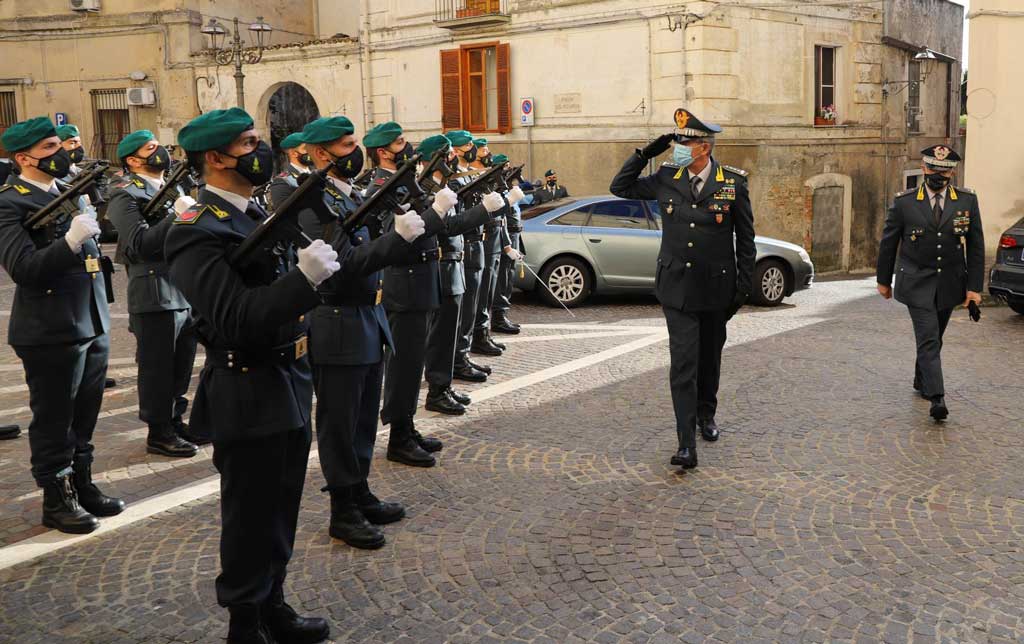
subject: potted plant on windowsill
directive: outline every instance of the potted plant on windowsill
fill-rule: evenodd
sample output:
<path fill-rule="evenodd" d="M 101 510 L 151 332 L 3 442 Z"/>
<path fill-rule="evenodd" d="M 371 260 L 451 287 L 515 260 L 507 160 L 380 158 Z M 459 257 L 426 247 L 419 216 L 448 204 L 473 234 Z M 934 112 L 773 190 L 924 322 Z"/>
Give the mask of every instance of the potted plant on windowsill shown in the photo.
<path fill-rule="evenodd" d="M 836 125 L 837 115 L 835 104 L 831 104 L 822 108 L 819 115 L 815 117 L 814 126 L 832 126 Z"/>

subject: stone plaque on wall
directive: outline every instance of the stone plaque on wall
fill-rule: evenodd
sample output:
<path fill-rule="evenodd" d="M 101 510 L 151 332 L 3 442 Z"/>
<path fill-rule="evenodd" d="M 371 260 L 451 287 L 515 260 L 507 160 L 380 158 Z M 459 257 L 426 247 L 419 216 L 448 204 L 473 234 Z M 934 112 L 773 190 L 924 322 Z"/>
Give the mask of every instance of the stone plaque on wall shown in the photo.
<path fill-rule="evenodd" d="M 582 98 L 580 93 L 567 93 L 565 94 L 556 94 L 554 97 L 554 109 L 555 113 L 565 114 L 582 112 Z"/>

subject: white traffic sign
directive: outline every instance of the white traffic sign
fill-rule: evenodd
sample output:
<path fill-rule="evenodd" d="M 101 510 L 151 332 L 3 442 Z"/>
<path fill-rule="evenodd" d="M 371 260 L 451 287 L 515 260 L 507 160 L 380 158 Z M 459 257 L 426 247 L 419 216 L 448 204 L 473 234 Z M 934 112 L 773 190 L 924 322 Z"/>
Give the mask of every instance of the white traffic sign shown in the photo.
<path fill-rule="evenodd" d="M 520 98 L 520 126 L 530 127 L 534 126 L 535 104 L 532 97 Z"/>

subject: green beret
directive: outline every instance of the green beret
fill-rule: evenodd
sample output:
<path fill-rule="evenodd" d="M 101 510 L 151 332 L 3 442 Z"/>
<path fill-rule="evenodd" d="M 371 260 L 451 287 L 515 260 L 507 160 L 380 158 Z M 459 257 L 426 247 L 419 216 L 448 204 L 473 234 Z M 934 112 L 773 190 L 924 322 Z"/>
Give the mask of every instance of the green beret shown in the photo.
<path fill-rule="evenodd" d="M 403 132 L 402 127 L 397 123 L 392 121 L 377 125 L 369 131 L 363 140 L 364 146 L 368 148 L 374 148 L 387 146 L 396 140 Z"/>
<path fill-rule="evenodd" d="M 67 124 L 68 125 L 63 125 L 56 128 L 56 133 L 62 141 L 68 140 L 68 139 L 80 136 L 79 128 L 75 125 Z"/>
<path fill-rule="evenodd" d="M 452 130 L 444 135 L 451 141 L 452 145 L 457 147 L 465 145 L 473 141 L 473 137 L 471 133 L 465 130 Z"/>
<path fill-rule="evenodd" d="M 10 153 L 18 152 L 30 148 L 42 139 L 52 137 L 57 135 L 54 125 L 47 117 L 36 117 L 15 124 L 5 130 L 0 139 L 5 149 Z"/>
<path fill-rule="evenodd" d="M 117 147 L 116 151 L 118 158 L 122 159 L 133 154 L 150 141 L 156 138 L 151 131 L 143 129 L 144 130 L 138 130 L 129 134 L 121 140 Z"/>
<path fill-rule="evenodd" d="M 448 150 L 451 146 L 451 141 L 444 135 L 439 134 L 428 137 L 420 143 L 416 150 L 418 153 L 422 154 L 425 160 L 429 160 L 439 150 Z"/>
<path fill-rule="evenodd" d="M 345 136 L 354 134 L 354 126 L 348 117 L 342 116 L 320 117 L 306 125 L 301 132 L 301 139 L 303 143 L 319 144 L 333 142 Z"/>
<path fill-rule="evenodd" d="M 294 149 L 305 142 L 301 133 L 291 133 L 280 141 L 280 148 L 284 150 Z"/>
<path fill-rule="evenodd" d="M 184 126 L 178 135 L 178 142 L 186 152 L 196 152 L 219 149 L 231 143 L 243 132 L 252 128 L 254 123 L 252 117 L 240 108 L 234 107 L 226 110 L 220 109 L 210 111 L 197 117 Z"/>
<path fill-rule="evenodd" d="M 506 154 L 495 154 L 492 158 L 492 165 L 497 165 L 510 161 Z"/>
<path fill-rule="evenodd" d="M 476 138 L 472 141 L 475 146 L 479 148 L 479 147 L 483 147 L 488 145 L 488 139 L 481 137 L 480 138 Z"/>

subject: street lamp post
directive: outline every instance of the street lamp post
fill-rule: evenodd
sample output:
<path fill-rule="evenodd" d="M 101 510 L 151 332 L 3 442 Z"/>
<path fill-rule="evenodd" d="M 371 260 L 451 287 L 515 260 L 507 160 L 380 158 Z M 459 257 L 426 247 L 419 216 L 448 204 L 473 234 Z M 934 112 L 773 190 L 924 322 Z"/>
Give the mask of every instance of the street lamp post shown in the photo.
<path fill-rule="evenodd" d="M 222 47 L 227 31 L 221 23 L 214 18 L 210 19 L 209 23 L 201 29 L 202 33 L 210 36 L 211 45 L 215 61 L 219 66 L 234 63 L 235 71 L 234 75 L 236 86 L 236 100 L 238 107 L 244 109 L 244 74 L 242 70 L 243 64 L 254 64 L 259 62 L 262 58 L 264 46 L 268 44 L 273 29 L 260 15 L 255 23 L 250 24 L 248 28 L 255 46 L 255 51 L 244 47 L 240 34 L 238 17 L 233 19 L 233 37 L 229 48 Z"/>

